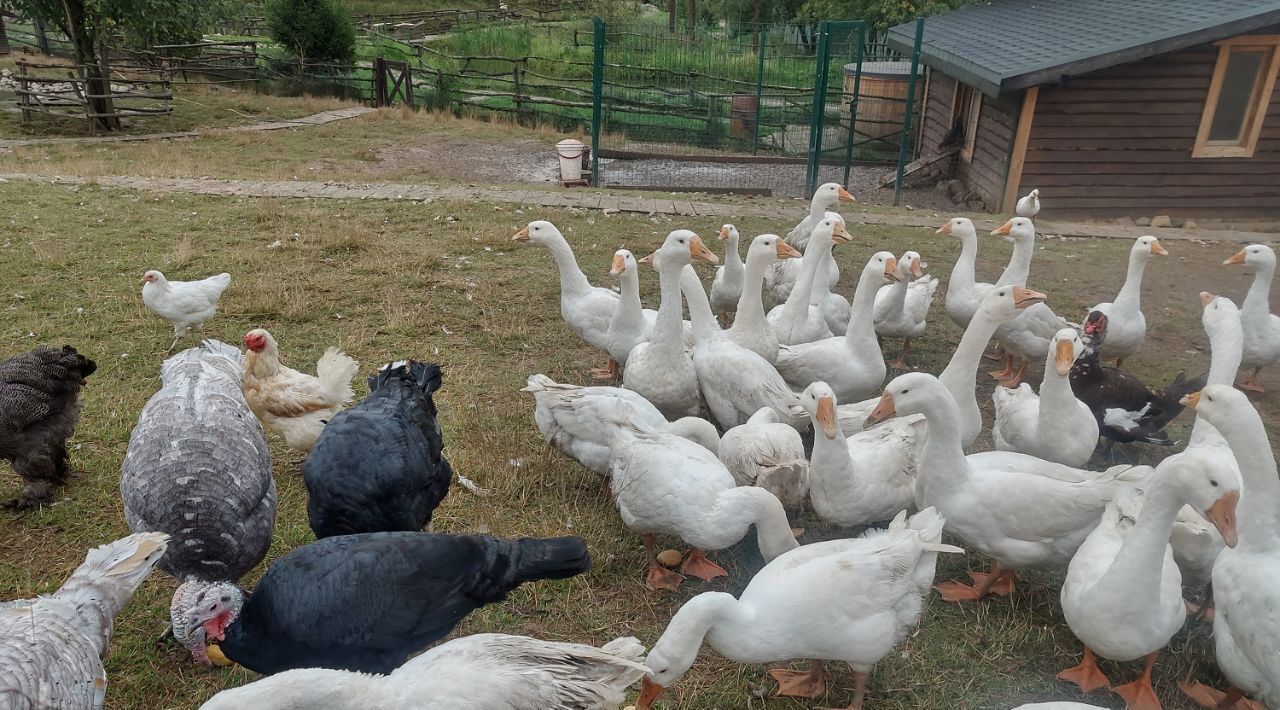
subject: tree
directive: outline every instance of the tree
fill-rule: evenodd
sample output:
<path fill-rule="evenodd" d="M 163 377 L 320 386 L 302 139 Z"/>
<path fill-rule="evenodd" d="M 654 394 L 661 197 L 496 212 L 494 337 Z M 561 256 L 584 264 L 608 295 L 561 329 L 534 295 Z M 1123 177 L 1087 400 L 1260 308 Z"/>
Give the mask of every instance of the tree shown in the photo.
<path fill-rule="evenodd" d="M 12 6 L 28 15 L 60 29 L 71 41 L 77 64 L 81 66 L 88 94 L 88 105 L 97 129 L 114 131 L 120 127 L 110 96 L 108 45 L 118 39 L 129 46 L 146 47 L 154 44 L 192 42 L 201 39 L 205 4 L 188 0 L 12 0 Z"/>
<path fill-rule="evenodd" d="M 356 30 L 347 7 L 339 0 L 270 0 L 267 6 L 267 25 L 272 37 L 298 57 L 305 60 L 351 61 L 355 53 Z"/>
<path fill-rule="evenodd" d="M 873 33 L 880 33 L 895 25 L 910 21 L 919 15 L 930 15 L 951 10 L 969 4 L 974 0 L 806 0 L 798 10 L 795 19 L 806 22 L 817 22 L 825 20 L 865 20 Z"/>

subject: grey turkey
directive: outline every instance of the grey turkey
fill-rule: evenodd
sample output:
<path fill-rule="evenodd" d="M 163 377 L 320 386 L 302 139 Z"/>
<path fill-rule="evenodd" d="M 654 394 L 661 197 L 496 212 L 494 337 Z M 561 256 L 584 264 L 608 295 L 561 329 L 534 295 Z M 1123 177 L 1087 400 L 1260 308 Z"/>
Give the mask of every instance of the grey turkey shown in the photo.
<path fill-rule="evenodd" d="M 185 598 L 174 600 L 174 633 L 199 662 L 232 662 L 264 675 L 300 668 L 323 668 L 387 674 L 403 664 L 407 658 L 447 635 L 471 610 L 501 601 L 524 582 L 569 578 L 588 571 L 592 562 L 582 538 L 514 539 L 415 532 L 388 532 L 329 537 L 296 549 L 274 562 L 250 595 L 229 582 L 189 587 Z"/>
<path fill-rule="evenodd" d="M 238 348 L 212 340 L 169 357 L 161 367 L 162 385 L 144 407 L 133 430 L 122 466 L 120 488 L 126 521 L 133 532 L 156 531 L 170 534 L 173 544 L 158 566 L 184 584 L 175 594 L 175 599 L 185 593 L 183 587 L 200 582 L 235 581 L 262 561 L 271 543 L 278 498 L 264 431 L 241 394 L 243 358 Z"/>
<path fill-rule="evenodd" d="M 96 364 L 68 344 L 61 348 L 42 346 L 0 361 L 0 457 L 10 462 L 14 471 L 24 480 L 24 488 L 17 498 L 7 503 L 6 507 L 22 509 L 38 507 L 52 503 L 52 488 L 66 483 L 71 476 L 66 441 L 73 433 L 80 416 L 79 395 L 87 377 L 96 371 Z"/>
<path fill-rule="evenodd" d="M 335 415 L 325 426 L 303 465 L 303 476 L 308 492 L 308 518 L 316 538 L 370 532 L 419 531 L 429 524 L 434 510 L 447 495 L 453 472 L 442 452 L 443 438 L 432 394 L 442 386 L 442 372 L 437 365 L 411 361 L 389 364 L 369 379 L 370 395 L 356 405 Z"/>
<path fill-rule="evenodd" d="M 34 598 L 0 603 L 0 707 L 9 710 L 100 710 L 104 703 L 107 681 L 104 665 L 114 620 L 165 552 L 168 537 L 161 533 L 135 534 L 88 551 L 85 560 L 57 591 Z"/>

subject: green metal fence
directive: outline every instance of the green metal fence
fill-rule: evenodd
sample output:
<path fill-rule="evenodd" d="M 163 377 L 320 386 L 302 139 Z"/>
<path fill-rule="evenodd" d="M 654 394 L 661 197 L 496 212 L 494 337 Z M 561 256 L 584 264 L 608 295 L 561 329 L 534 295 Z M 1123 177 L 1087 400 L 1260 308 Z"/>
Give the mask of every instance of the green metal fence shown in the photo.
<path fill-rule="evenodd" d="M 606 25 L 598 20 L 594 26 L 598 72 L 593 90 L 594 184 L 641 189 L 723 191 L 792 196 L 809 195 L 817 184 L 830 180 L 848 183 L 852 170 L 874 167 L 882 172 L 896 160 L 915 119 L 906 97 L 914 74 L 903 68 L 903 61 L 870 36 L 865 22 L 824 22 L 812 27 L 780 26 L 754 27 L 676 35 L 652 23 Z M 878 70 L 876 88 L 897 87 L 893 91 L 869 94 L 861 73 L 873 61 Z"/>

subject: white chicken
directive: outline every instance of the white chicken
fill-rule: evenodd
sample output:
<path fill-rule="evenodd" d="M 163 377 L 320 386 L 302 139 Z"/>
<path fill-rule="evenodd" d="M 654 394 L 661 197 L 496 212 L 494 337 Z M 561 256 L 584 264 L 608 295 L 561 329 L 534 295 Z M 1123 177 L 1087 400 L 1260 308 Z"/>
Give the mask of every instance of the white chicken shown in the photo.
<path fill-rule="evenodd" d="M 263 424 L 283 437 L 288 448 L 304 452 L 310 451 L 326 423 L 355 396 L 350 384 L 358 369 L 358 363 L 336 347 L 329 347 L 317 362 L 315 377 L 280 364 L 276 340 L 264 329 L 254 329 L 245 334 L 244 343 L 248 351 L 244 362 L 243 395 L 250 408 Z"/>
<path fill-rule="evenodd" d="M 142 278 L 142 299 L 147 308 L 173 325 L 175 338 L 168 350 L 172 351 L 180 339 L 194 328 L 201 329 L 203 323 L 215 315 L 221 295 L 231 283 L 230 273 L 222 273 L 197 281 L 170 281 L 158 270 L 148 270 Z"/>

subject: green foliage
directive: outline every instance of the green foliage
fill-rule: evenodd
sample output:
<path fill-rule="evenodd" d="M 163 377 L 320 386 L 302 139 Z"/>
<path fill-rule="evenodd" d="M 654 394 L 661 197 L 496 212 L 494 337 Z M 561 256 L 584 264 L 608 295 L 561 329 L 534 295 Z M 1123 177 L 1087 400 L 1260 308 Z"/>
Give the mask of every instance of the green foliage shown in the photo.
<path fill-rule="evenodd" d="M 873 32 L 882 32 L 889 27 L 909 21 L 920 15 L 932 15 L 948 11 L 971 4 L 974 0 L 806 0 L 797 12 L 795 19 L 814 22 L 825 20 L 866 20 Z"/>
<path fill-rule="evenodd" d="M 296 56 L 308 60 L 351 61 L 355 54 L 356 30 L 346 6 L 341 0 L 270 0 L 266 9 L 267 25 L 272 37 Z"/>
<path fill-rule="evenodd" d="M 215 0 L 211 2 L 184 0 L 91 0 L 83 2 L 56 0 L 10 0 L 13 6 L 24 13 L 42 19 L 81 43 L 82 61 L 95 64 L 100 46 L 113 35 L 120 35 L 127 46 L 141 48 L 156 44 L 188 43 L 199 40 L 207 23 L 232 0 Z"/>

